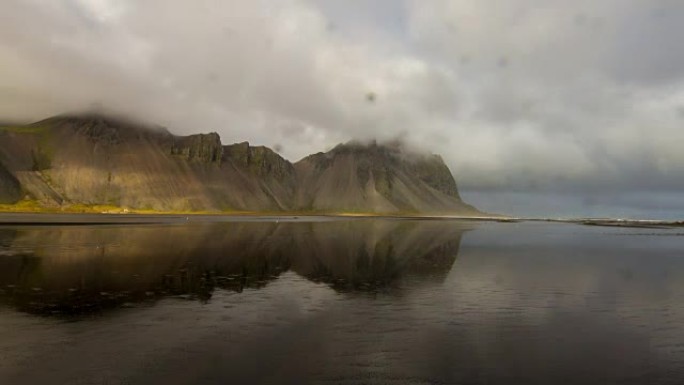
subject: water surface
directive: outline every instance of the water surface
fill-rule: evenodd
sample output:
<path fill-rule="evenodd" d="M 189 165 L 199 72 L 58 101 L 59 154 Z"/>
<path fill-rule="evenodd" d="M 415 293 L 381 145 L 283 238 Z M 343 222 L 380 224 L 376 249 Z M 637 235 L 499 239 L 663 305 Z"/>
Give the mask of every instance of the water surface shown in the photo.
<path fill-rule="evenodd" d="M 234 384 L 306 383 L 339 384 L 680 384 L 684 378 L 684 267 L 682 230 L 588 227 L 570 224 L 474 222 L 378 219 L 252 220 L 223 222 L 215 219 L 204 221 L 113 225 L 45 226 L 7 225 L 0 227 L 0 384 Z"/>

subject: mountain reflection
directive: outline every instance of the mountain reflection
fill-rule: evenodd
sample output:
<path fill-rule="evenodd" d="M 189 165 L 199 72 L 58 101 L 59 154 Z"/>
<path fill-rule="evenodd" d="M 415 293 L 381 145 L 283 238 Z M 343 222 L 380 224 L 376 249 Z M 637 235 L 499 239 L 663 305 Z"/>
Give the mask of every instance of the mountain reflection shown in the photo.
<path fill-rule="evenodd" d="M 108 309 L 154 301 L 169 296 L 207 301 L 217 288 L 238 292 L 248 288 L 261 288 L 277 278 L 282 272 L 292 271 L 312 281 L 325 283 L 339 292 L 371 292 L 396 289 L 405 278 L 440 281 L 448 274 L 456 258 L 462 233 L 468 229 L 464 224 L 450 221 L 362 220 L 349 221 L 197 223 L 184 225 L 65 227 L 21 227 L 0 229 L 0 301 L 26 312 L 44 315 L 73 315 L 93 313 Z"/>

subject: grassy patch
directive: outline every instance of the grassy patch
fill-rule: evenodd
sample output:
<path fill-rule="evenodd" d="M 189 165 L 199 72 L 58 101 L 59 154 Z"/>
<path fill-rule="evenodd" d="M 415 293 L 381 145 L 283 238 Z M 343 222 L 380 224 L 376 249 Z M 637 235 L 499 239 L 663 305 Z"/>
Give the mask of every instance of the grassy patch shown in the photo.
<path fill-rule="evenodd" d="M 193 215 L 228 214 L 214 211 L 165 210 L 143 209 L 132 209 L 115 205 L 95 204 L 75 204 L 60 206 L 46 206 L 35 200 L 23 200 L 14 204 L 0 204 L 0 212 L 15 213 L 66 213 L 111 214 L 140 214 L 155 215 L 160 214 Z"/>
<path fill-rule="evenodd" d="M 44 206 L 39 202 L 35 200 L 23 200 L 15 204 L 0 204 L 0 212 L 18 213 L 22 212 L 31 213 L 71 213 L 76 214 L 80 213 L 97 214 L 131 214 L 154 215 L 230 215 L 253 216 L 328 216 L 351 217 L 409 217 L 413 216 L 420 217 L 419 213 L 412 212 L 392 213 L 352 212 L 299 211 L 247 211 L 225 210 L 218 211 L 202 210 L 164 210 L 127 208 L 114 205 L 90 204 L 74 204 L 61 206 Z"/>
<path fill-rule="evenodd" d="M 46 207 L 42 206 L 38 201 L 32 200 L 22 200 L 14 204 L 0 204 L 0 212 L 46 212 Z"/>

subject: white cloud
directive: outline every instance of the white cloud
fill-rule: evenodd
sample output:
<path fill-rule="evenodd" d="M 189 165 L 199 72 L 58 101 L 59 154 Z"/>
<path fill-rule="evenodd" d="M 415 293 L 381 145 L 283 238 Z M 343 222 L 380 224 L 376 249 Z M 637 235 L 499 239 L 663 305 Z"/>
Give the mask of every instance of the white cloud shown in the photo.
<path fill-rule="evenodd" d="M 246 0 L 150 1 L 75 0 L 41 1 L 5 0 L 0 7 L 0 114 L 5 119 L 39 119 L 48 115 L 102 105 L 160 123 L 179 133 L 218 131 L 226 142 L 249 140 L 254 143 L 282 147 L 282 154 L 293 160 L 353 138 L 400 138 L 443 155 L 465 188 L 506 190 L 558 186 L 672 189 L 682 187 L 684 159 L 679 147 L 684 139 L 684 54 L 676 48 L 684 31 L 684 7 L 677 1 L 606 0 L 601 2 L 548 0 L 416 1 L 348 2 L 288 0 L 266 2 Z"/>

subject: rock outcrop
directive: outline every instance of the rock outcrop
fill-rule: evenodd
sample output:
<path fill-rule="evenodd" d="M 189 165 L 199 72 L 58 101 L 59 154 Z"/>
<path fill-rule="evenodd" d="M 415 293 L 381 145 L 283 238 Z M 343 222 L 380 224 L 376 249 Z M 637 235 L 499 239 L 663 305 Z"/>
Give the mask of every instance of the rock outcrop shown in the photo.
<path fill-rule="evenodd" d="M 187 161 L 195 161 L 203 163 L 220 163 L 222 159 L 223 149 L 219 135 L 216 133 L 200 134 L 183 137 L 174 137 L 171 152 L 172 154 L 180 156 Z"/>
<path fill-rule="evenodd" d="M 293 165 L 269 148 L 262 146 L 250 146 L 248 142 L 243 142 L 223 147 L 224 164 L 229 164 L 235 168 L 248 179 L 258 180 L 261 189 L 277 203 L 278 207 L 294 210 L 298 209 L 295 203 L 295 195 L 297 187 L 296 173 Z"/>
<path fill-rule="evenodd" d="M 456 183 L 450 171 L 439 156 L 415 154 L 409 152 L 396 144 L 391 145 L 365 144 L 351 142 L 336 147 L 328 153 L 319 153 L 303 159 L 295 165 L 300 179 L 300 188 L 298 194 L 298 206 L 316 211 L 373 212 L 408 213 L 453 213 L 474 214 L 478 211 L 461 201 L 457 188 Z"/>
<path fill-rule="evenodd" d="M 250 146 L 248 142 L 243 142 L 230 145 L 224 147 L 224 153 L 227 160 L 232 162 L 236 166 L 255 175 L 266 177 L 269 176 L 282 181 L 293 180 L 295 173 L 293 165 L 272 150 L 264 146 Z"/>
<path fill-rule="evenodd" d="M 21 187 L 19 181 L 6 169 L 2 163 L 0 163 L 0 204 L 7 204 L 16 203 L 21 197 Z"/>

